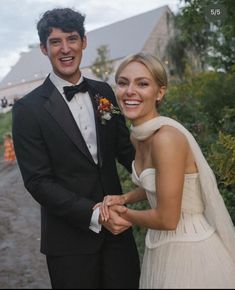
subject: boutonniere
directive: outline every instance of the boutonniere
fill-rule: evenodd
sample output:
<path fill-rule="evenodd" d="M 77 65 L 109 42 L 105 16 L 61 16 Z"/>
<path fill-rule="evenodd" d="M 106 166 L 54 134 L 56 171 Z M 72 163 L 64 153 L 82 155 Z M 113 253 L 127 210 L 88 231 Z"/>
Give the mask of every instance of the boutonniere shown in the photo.
<path fill-rule="evenodd" d="M 110 120 L 114 114 L 121 114 L 121 112 L 119 108 L 114 106 L 107 98 L 103 97 L 98 94 L 95 97 L 97 104 L 97 113 L 100 119 L 101 119 L 101 122 L 104 126 L 106 123 L 106 121 Z"/>

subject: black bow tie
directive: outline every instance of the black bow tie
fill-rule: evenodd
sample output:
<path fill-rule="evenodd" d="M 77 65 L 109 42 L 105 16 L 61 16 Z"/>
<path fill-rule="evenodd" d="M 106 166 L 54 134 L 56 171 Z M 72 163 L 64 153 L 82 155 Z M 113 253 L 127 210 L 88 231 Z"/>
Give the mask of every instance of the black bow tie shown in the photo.
<path fill-rule="evenodd" d="M 67 86 L 63 87 L 64 92 L 66 99 L 70 102 L 76 93 L 80 93 L 78 92 L 84 93 L 88 91 L 88 87 L 87 82 L 83 80 L 79 85 L 71 86 Z"/>

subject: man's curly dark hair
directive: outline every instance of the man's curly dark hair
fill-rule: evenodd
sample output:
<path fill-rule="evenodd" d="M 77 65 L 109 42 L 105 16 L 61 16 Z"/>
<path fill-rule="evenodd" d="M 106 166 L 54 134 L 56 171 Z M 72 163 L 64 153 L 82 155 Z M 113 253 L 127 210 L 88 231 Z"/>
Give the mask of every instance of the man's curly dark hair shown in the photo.
<path fill-rule="evenodd" d="M 85 15 L 83 15 L 79 12 L 71 9 L 69 8 L 57 8 L 55 9 L 46 11 L 38 22 L 37 24 L 37 28 L 40 41 L 40 43 L 44 45 L 45 46 L 48 38 L 53 28 L 57 28 L 62 30 L 64 32 L 70 32 L 77 31 L 80 36 L 83 40 L 83 38 L 85 34 L 85 30 L 84 25 Z"/>

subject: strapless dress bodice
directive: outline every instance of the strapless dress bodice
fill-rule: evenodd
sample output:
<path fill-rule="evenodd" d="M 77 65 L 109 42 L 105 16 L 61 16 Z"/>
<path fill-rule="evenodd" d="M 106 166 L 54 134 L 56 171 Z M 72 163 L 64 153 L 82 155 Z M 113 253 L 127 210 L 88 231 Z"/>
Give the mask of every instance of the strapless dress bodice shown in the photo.
<path fill-rule="evenodd" d="M 204 211 L 204 207 L 201 190 L 199 175 L 197 172 L 192 174 L 185 174 L 183 190 L 181 210 L 181 216 L 176 230 L 172 231 L 155 230 L 149 229 L 146 236 L 146 245 L 150 248 L 156 247 L 168 242 L 187 241 L 198 241 L 203 240 L 211 236 L 214 231 L 213 227 L 210 226 L 203 213 Z M 135 169 L 134 162 L 132 163 L 132 179 L 135 184 L 145 190 L 151 208 L 155 208 L 157 204 L 156 184 L 155 177 L 155 168 L 147 168 L 138 176 Z"/>

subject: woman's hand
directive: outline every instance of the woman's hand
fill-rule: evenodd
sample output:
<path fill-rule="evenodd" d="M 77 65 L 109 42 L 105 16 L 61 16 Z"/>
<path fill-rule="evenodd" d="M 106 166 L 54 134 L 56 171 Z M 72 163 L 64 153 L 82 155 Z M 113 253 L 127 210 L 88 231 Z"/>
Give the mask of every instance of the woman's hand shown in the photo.
<path fill-rule="evenodd" d="M 107 206 L 120 205 L 124 205 L 126 201 L 125 196 L 123 195 L 108 195 L 104 197 L 103 203 Z"/>
<path fill-rule="evenodd" d="M 94 206 L 93 210 L 95 210 L 97 208 L 101 209 L 100 210 L 100 215 L 101 221 L 105 221 L 107 222 L 109 218 L 109 207 L 115 205 L 124 205 L 126 200 L 124 196 L 125 195 L 107 195 L 106 197 L 105 195 L 103 202 L 98 203 Z"/>
<path fill-rule="evenodd" d="M 105 221 L 101 224 L 113 234 L 116 235 L 121 233 L 125 231 L 132 226 L 132 223 L 131 223 L 122 217 L 127 211 L 128 210 L 125 206 L 116 205 L 109 207 L 109 218 L 107 222 Z"/>

